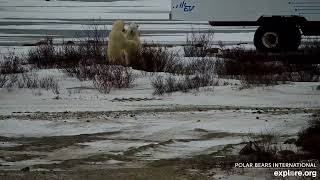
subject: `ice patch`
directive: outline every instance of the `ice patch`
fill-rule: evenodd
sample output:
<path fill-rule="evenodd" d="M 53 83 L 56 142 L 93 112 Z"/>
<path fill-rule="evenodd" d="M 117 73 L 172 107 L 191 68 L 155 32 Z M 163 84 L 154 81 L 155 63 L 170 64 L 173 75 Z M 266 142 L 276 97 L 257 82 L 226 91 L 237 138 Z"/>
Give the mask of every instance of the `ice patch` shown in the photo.
<path fill-rule="evenodd" d="M 115 123 L 104 123 L 100 122 L 88 123 L 77 121 L 70 122 L 58 121 L 34 120 L 26 120 L 8 119 L 0 121 L 0 136 L 13 137 L 31 137 L 54 136 L 66 136 L 84 134 L 90 134 L 106 132 L 114 132 L 119 131 L 119 124 Z"/>
<path fill-rule="evenodd" d="M 21 144 L 16 143 L 12 142 L 0 142 L 0 148 L 4 148 L 13 147 L 21 145 Z"/>

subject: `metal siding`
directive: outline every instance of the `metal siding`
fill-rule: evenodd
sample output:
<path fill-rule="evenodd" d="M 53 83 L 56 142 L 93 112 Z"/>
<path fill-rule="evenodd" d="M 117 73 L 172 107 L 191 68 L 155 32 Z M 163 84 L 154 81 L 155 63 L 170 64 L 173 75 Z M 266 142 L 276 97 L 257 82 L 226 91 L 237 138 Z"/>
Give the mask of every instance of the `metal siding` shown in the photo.
<path fill-rule="evenodd" d="M 171 9 L 172 7 L 172 19 L 181 20 L 211 21 L 256 21 L 259 17 L 264 16 L 287 16 L 298 15 L 306 17 L 306 19 L 316 21 L 320 21 L 320 0 L 172 0 Z M 188 7 L 185 10 L 184 7 Z M 182 8 L 181 7 L 178 5 L 182 5 Z"/>
<path fill-rule="evenodd" d="M 320 0 L 294 0 L 291 2 L 294 10 L 296 14 L 296 15 L 305 17 L 307 20 L 314 21 L 320 21 Z"/>

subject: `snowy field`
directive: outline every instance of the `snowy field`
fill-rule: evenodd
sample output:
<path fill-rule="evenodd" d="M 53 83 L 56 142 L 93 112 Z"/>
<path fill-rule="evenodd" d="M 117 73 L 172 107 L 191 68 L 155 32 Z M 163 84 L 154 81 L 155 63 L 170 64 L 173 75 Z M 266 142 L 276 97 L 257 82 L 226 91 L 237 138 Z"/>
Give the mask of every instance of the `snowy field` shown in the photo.
<path fill-rule="evenodd" d="M 0 88 L 0 172 L 10 170 L 18 170 L 27 166 L 35 170 L 52 170 L 61 171 L 70 170 L 139 168 L 148 166 L 150 162 L 162 160 L 191 158 L 200 155 L 219 153 L 231 144 L 234 155 L 243 145 L 244 139 L 251 134 L 274 133 L 280 136 L 281 142 L 289 138 L 294 138 L 315 111 L 319 111 L 320 99 L 319 82 L 294 82 L 275 86 L 257 87 L 239 90 L 241 81 L 221 78 L 218 86 L 202 88 L 198 91 L 192 91 L 187 93 L 177 92 L 161 96 L 155 95 L 151 82 L 156 75 L 134 70 L 135 80 L 131 88 L 123 89 L 112 89 L 109 94 L 104 94 L 95 89 L 92 81 L 80 81 L 65 74 L 62 70 L 52 69 L 42 69 L 32 72 L 42 76 L 52 76 L 58 79 L 59 87 L 59 94 L 41 89 Z M 225 44 L 232 44 L 244 43 L 246 47 L 251 48 L 255 27 L 210 27 L 207 22 L 175 22 L 169 20 L 170 0 L 70 0 L 0 0 L 0 55 L 12 50 L 23 54 L 30 48 L 21 45 L 36 43 L 45 36 L 52 36 L 56 42 L 72 40 L 76 34 L 88 28 L 93 19 L 98 19 L 101 26 L 106 26 L 109 31 L 114 21 L 118 19 L 139 23 L 141 30 L 141 41 L 172 44 L 184 44 L 188 33 L 193 29 L 203 31 L 214 30 L 214 43 L 221 41 Z M 230 176 L 229 179 L 248 179 L 248 176 Z M 264 175 L 258 174 L 249 178 L 266 179 Z M 296 147 L 290 146 L 285 148 L 296 151 Z M 221 179 L 228 179 L 228 175 L 222 174 Z M 172 48 L 182 50 L 181 46 Z"/>

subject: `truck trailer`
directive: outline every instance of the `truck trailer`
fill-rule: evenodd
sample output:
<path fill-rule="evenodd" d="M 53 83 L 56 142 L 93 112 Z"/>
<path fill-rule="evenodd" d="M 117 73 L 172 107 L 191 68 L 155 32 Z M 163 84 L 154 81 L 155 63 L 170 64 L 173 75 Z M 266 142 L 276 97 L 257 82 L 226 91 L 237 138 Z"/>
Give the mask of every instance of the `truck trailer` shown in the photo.
<path fill-rule="evenodd" d="M 171 0 L 171 6 L 170 19 L 175 20 L 200 21 L 208 21 L 211 26 L 254 26 L 258 27 L 254 35 L 254 45 L 258 51 L 296 51 L 300 45 L 302 35 L 307 36 L 316 36 L 320 35 L 320 0 Z"/>

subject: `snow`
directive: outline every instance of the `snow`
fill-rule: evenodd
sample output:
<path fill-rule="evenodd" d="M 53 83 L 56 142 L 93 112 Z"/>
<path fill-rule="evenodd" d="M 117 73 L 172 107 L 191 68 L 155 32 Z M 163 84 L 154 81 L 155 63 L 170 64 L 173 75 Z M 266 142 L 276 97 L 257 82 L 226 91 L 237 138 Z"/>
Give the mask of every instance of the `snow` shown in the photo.
<path fill-rule="evenodd" d="M 86 123 L 75 121 L 70 121 L 66 122 L 62 121 L 57 122 L 53 121 L 39 120 L 26 120 L 9 119 L 0 121 L 0 128 L 1 126 L 0 132 L 1 136 L 14 137 L 30 137 L 53 136 L 65 136 L 70 135 L 87 134 L 103 132 L 115 132 L 119 130 L 117 124 L 113 123 L 102 124 L 98 122 L 92 123 Z"/>
<path fill-rule="evenodd" d="M 185 158 L 206 153 L 212 153 L 211 148 L 231 144 L 237 144 L 242 142 L 242 138 L 221 138 L 223 139 L 211 140 L 198 141 L 182 142 L 176 142 L 172 144 L 166 145 L 168 146 L 162 146 L 158 148 L 154 149 L 149 149 L 140 153 L 137 153 L 137 156 L 147 160 L 167 159 L 178 158 Z"/>
<path fill-rule="evenodd" d="M 0 120 L 0 136 L 21 138 L 30 137 L 73 136 L 83 134 L 89 134 L 94 136 L 98 133 L 105 133 L 109 135 L 99 135 L 100 139 L 75 144 L 48 152 L 40 152 L 47 155 L 40 159 L 36 158 L 17 162 L 6 162 L 0 159 L 1 165 L 20 167 L 30 166 L 36 164 L 46 164 L 59 163 L 64 160 L 82 158 L 102 154 L 123 155 L 127 152 L 133 150 L 135 159 L 148 160 L 191 157 L 195 155 L 212 153 L 221 150 L 225 145 L 242 143 L 244 134 L 253 133 L 275 133 L 281 136 L 294 136 L 307 124 L 310 114 L 300 112 L 277 114 L 268 113 L 256 114 L 252 109 L 264 107 L 269 108 L 293 108 L 308 109 L 320 107 L 320 91 L 316 89 L 320 82 L 299 82 L 267 87 L 256 87 L 239 91 L 239 85 L 226 85 L 201 89 L 199 92 L 183 93 L 179 92 L 168 95 L 160 96 L 153 95 L 153 89 L 151 85 L 152 74 L 139 71 L 133 71 L 137 77 L 132 88 L 124 89 L 114 89 L 108 94 L 103 94 L 94 88 L 91 81 L 80 81 L 74 78 L 67 77 L 63 72 L 55 69 L 33 71 L 40 76 L 53 76 L 59 80 L 60 94 L 55 93 L 41 89 L 0 89 L 0 115 L 17 115 L 25 113 L 42 112 L 81 112 L 92 111 L 97 112 L 126 111 L 130 114 L 132 110 L 146 110 L 133 116 L 123 116 L 119 118 L 102 115 L 90 119 L 84 118 L 76 119 L 62 116 L 56 119 L 34 119 L 9 117 Z M 82 1 L 64 1 L 52 0 L 48 2 L 41 0 L 0 0 L 0 54 L 8 54 L 8 49 L 12 49 L 19 54 L 28 52 L 30 47 L 23 47 L 18 45 L 38 42 L 45 35 L 54 37 L 55 43 L 73 39 L 74 33 L 86 29 L 90 19 L 101 19 L 102 23 L 109 31 L 115 19 L 125 19 L 128 23 L 133 21 L 139 24 L 142 32 L 141 41 L 180 45 L 185 44 L 189 32 L 200 30 L 204 32 L 214 30 L 214 45 L 220 41 L 229 47 L 239 44 L 248 49 L 253 49 L 252 41 L 256 27 L 210 27 L 207 22 L 193 22 L 169 21 L 170 0 L 149 0 L 90 2 Z M 21 142 L 0 142 L 0 148 L 6 148 L 19 146 Z M 124 162 L 111 159 L 97 164 L 108 165 L 120 164 Z M 185 112 L 166 112 L 166 109 L 175 108 L 191 108 Z M 240 84 L 238 80 L 220 79 L 221 82 L 230 82 Z M 182 46 L 176 46 L 170 50 L 180 50 L 179 55 L 183 55 Z M 249 176 L 232 176 L 231 179 L 245 179 Z M 212 110 L 197 111 L 198 108 L 212 108 Z M 232 106 L 233 110 L 222 109 L 225 106 Z M 184 57 L 184 63 L 193 59 Z M 152 111 L 154 109 L 162 109 L 161 113 Z M 148 99 L 143 101 L 136 101 L 137 98 Z M 116 101 L 116 99 L 126 99 L 123 101 Z"/>
<path fill-rule="evenodd" d="M 55 151 L 48 154 L 47 159 L 49 160 L 53 160 L 57 161 L 61 160 L 86 158 L 93 155 L 102 154 L 100 153 L 118 155 L 130 149 L 150 144 L 150 142 L 148 143 L 141 141 L 118 140 L 103 140 L 101 141 L 97 141 L 82 143 L 78 143 L 77 146 L 72 146 L 65 148 L 59 149 Z M 80 149 L 79 145 L 81 145 Z"/>
<path fill-rule="evenodd" d="M 257 115 L 250 111 L 246 112 L 236 112 L 229 110 L 221 111 L 214 110 L 203 112 L 178 112 L 174 113 L 174 119 L 171 118 L 172 113 L 148 114 L 137 115 L 133 117 L 121 117 L 121 120 L 110 116 L 107 121 L 102 118 L 95 119 L 90 121 L 73 119 L 59 120 L 27 120 L 7 119 L 0 121 L 0 136 L 17 137 L 29 137 L 78 135 L 81 134 L 93 134 L 103 132 L 121 132 L 108 136 L 112 138 L 125 139 L 142 139 L 150 141 L 164 141 L 172 139 L 188 139 L 199 138 L 200 133 L 195 133 L 195 129 L 204 129 L 209 132 L 247 133 L 259 133 L 270 130 L 288 135 L 296 133 L 306 123 L 303 119 L 307 119 L 308 115 L 303 113 L 299 114 L 287 114 L 279 115 L 263 114 L 259 115 L 259 119 L 256 119 Z"/>
<path fill-rule="evenodd" d="M 27 160 L 12 162 L 2 162 L 1 164 L 4 166 L 14 166 L 18 169 L 34 165 L 41 164 L 50 164 L 61 163 L 61 161 L 51 161 L 43 159 L 37 158 L 33 159 Z M 10 169 L 10 167 L 4 167 L 6 170 L 6 168 Z"/>
<path fill-rule="evenodd" d="M 17 146 L 21 145 L 21 144 L 10 142 L 0 142 L 0 148 L 16 147 Z"/>
<path fill-rule="evenodd" d="M 79 143 L 60 149 L 48 153 L 45 159 L 55 161 L 71 159 L 84 158 L 101 153 L 106 154 L 122 155 L 129 150 L 136 150 L 135 156 L 141 160 L 167 159 L 181 157 L 190 157 L 196 155 L 216 152 L 228 144 L 239 144 L 244 140 L 243 135 L 254 133 L 258 134 L 269 133 L 273 133 L 278 135 L 293 136 L 303 128 L 306 124 L 309 114 L 304 113 L 284 114 L 254 114 L 252 110 L 213 110 L 209 111 L 172 112 L 152 113 L 144 113 L 133 116 L 122 116 L 118 118 L 109 116 L 107 120 L 101 117 L 91 118 L 89 122 L 80 119 L 42 120 L 24 120 L 8 119 L 0 121 L 0 136 L 15 137 L 34 137 L 74 135 L 83 134 L 107 133 L 114 132 L 114 134 L 104 135 L 98 135 L 106 140 L 99 140 Z M 147 147 L 151 144 L 155 144 L 155 146 Z M 259 115 L 259 119 L 255 118 Z"/>
<path fill-rule="evenodd" d="M 316 90 L 317 82 L 302 82 L 266 87 L 257 87 L 249 89 L 240 90 L 235 86 L 222 86 L 214 87 L 212 91 L 202 91 L 195 93 L 173 93 L 172 95 L 160 96 L 153 96 L 153 89 L 150 82 L 152 78 L 148 75 L 144 75 L 136 70 L 137 78 L 132 88 L 119 90 L 115 89 L 108 94 L 102 94 L 97 90 L 93 88 L 92 82 L 86 81 L 81 82 L 73 78 L 69 78 L 58 70 L 41 70 L 36 73 L 55 76 L 59 80 L 60 94 L 54 94 L 50 91 L 35 89 L 13 89 L 9 91 L 6 89 L 0 89 L 0 114 L 9 114 L 13 112 L 53 112 L 76 111 L 105 111 L 130 110 L 163 106 L 177 105 L 210 106 L 216 105 L 225 106 L 239 106 L 262 107 L 281 107 L 304 108 L 315 108 L 320 106 L 320 91 Z M 138 101 L 126 101 L 122 102 L 112 101 L 116 98 L 139 98 L 162 99 L 160 100 Z M 59 99 L 55 98 L 59 95 Z"/>

